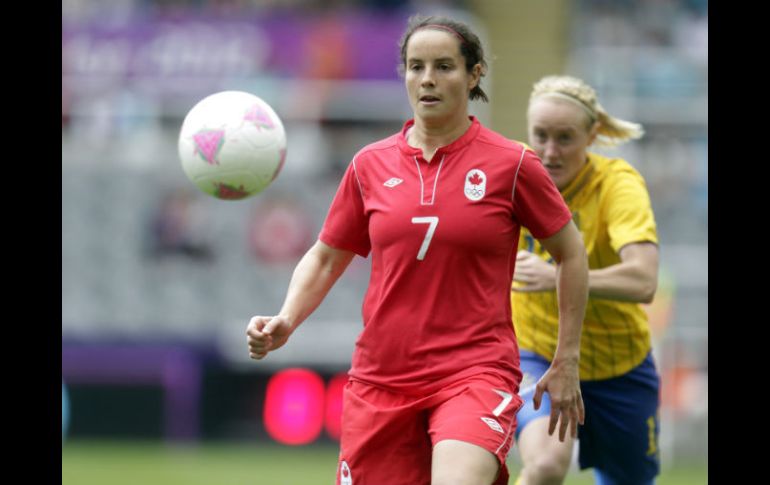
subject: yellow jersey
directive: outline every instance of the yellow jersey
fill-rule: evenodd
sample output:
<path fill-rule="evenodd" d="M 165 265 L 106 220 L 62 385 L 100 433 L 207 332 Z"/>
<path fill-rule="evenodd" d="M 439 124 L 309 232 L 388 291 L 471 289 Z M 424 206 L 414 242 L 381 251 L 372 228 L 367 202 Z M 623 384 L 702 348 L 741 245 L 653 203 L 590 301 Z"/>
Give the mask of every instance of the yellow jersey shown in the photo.
<path fill-rule="evenodd" d="M 618 251 L 628 243 L 645 242 L 658 243 L 654 217 L 649 196 L 644 179 L 629 163 L 621 159 L 610 159 L 597 154 L 589 153 L 588 161 L 573 181 L 561 192 L 584 239 L 590 269 L 604 268 L 621 262 Z M 589 297 L 581 336 L 580 369 L 580 380 L 597 380 L 619 376 L 629 371 L 642 362 L 651 348 L 650 333 L 647 316 L 641 304 Z M 556 291 L 525 293 L 511 291 L 513 321 L 520 348 L 531 351 L 551 360 L 555 352 L 558 334 L 558 304 Z M 545 248 L 523 227 L 518 248 L 533 252 L 553 265 L 553 261 Z"/>

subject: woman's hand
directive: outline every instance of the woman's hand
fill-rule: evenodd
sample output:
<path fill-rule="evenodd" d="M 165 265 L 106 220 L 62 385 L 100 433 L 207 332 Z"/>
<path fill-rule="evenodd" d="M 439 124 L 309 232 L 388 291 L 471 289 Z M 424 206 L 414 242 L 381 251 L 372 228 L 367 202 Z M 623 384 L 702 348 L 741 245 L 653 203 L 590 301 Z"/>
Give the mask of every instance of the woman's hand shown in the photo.
<path fill-rule="evenodd" d="M 512 289 L 519 292 L 532 292 L 553 291 L 556 287 L 556 270 L 555 266 L 547 263 L 535 254 L 521 249 L 517 254 L 517 258 L 513 280 L 524 285 L 514 285 Z"/>

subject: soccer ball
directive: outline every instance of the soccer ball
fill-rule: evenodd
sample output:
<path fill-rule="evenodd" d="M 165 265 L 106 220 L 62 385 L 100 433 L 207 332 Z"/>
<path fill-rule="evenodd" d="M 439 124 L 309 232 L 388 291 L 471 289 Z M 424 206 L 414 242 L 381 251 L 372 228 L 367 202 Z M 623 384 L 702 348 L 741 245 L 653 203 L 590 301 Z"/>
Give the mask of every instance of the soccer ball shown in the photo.
<path fill-rule="evenodd" d="M 183 122 L 178 143 L 178 150 L 183 170 L 190 181 L 205 193 L 219 199 L 236 200 L 256 195 L 266 188 L 278 175 L 284 163 L 286 155 L 286 135 L 282 122 L 270 105 L 255 95 L 239 91 L 223 91 L 211 95 L 198 102 L 188 113 Z"/>

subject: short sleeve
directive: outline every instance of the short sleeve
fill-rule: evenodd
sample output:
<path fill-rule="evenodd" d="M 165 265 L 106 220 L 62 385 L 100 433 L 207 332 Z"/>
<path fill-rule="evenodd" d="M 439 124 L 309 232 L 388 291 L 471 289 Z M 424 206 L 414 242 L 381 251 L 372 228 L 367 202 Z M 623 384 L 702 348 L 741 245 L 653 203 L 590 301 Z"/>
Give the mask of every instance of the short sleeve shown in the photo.
<path fill-rule="evenodd" d="M 524 150 L 514 181 L 513 200 L 514 214 L 520 224 L 527 228 L 536 239 L 544 239 L 552 236 L 564 227 L 572 218 L 571 213 L 563 198 L 543 166 L 538 156 L 532 150 Z"/>
<path fill-rule="evenodd" d="M 348 167 L 337 190 L 336 194 L 329 209 L 326 219 L 319 235 L 319 240 L 332 247 L 351 251 L 366 258 L 371 250 L 368 228 L 368 218 L 365 212 L 364 199 L 364 193 L 356 172 L 355 159 Z"/>
<path fill-rule="evenodd" d="M 637 172 L 625 171 L 616 176 L 603 195 L 605 216 L 608 230 L 610 244 L 613 250 L 617 252 L 625 245 L 638 242 L 658 242 L 655 222 L 650 199 L 644 180 Z"/>

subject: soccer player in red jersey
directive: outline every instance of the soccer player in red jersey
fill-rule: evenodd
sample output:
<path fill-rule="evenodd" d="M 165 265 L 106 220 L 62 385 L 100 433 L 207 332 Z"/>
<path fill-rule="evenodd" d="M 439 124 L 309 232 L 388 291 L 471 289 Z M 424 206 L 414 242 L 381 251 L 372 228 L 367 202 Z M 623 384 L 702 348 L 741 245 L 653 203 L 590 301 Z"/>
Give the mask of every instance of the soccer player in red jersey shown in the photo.
<path fill-rule="evenodd" d="M 317 241 L 297 265 L 280 312 L 273 316 L 253 316 L 246 329 L 250 356 L 257 360 L 284 345 L 303 320 L 317 307 L 355 255 L 372 256 L 371 278 L 362 308 L 363 328 L 357 342 L 344 394 L 341 445 L 336 484 L 345 485 L 508 484 L 508 472 L 505 466 L 522 400 L 517 395 L 521 378 L 517 341 L 511 322 L 509 293 L 521 227 L 527 227 L 557 261 L 560 316 L 559 345 L 551 365 L 541 381 L 541 392 L 548 392 L 552 405 L 550 433 L 559 428 L 559 437 L 575 436 L 578 422 L 583 423 L 583 407 L 578 380 L 579 339 L 587 295 L 587 265 L 585 249 L 565 203 L 534 152 L 490 130 L 468 113 L 468 100 L 488 98 L 479 85 L 487 67 L 480 40 L 466 25 L 443 17 L 414 16 L 401 40 L 401 66 L 414 116 L 399 133 L 359 150 L 345 173 Z"/>

